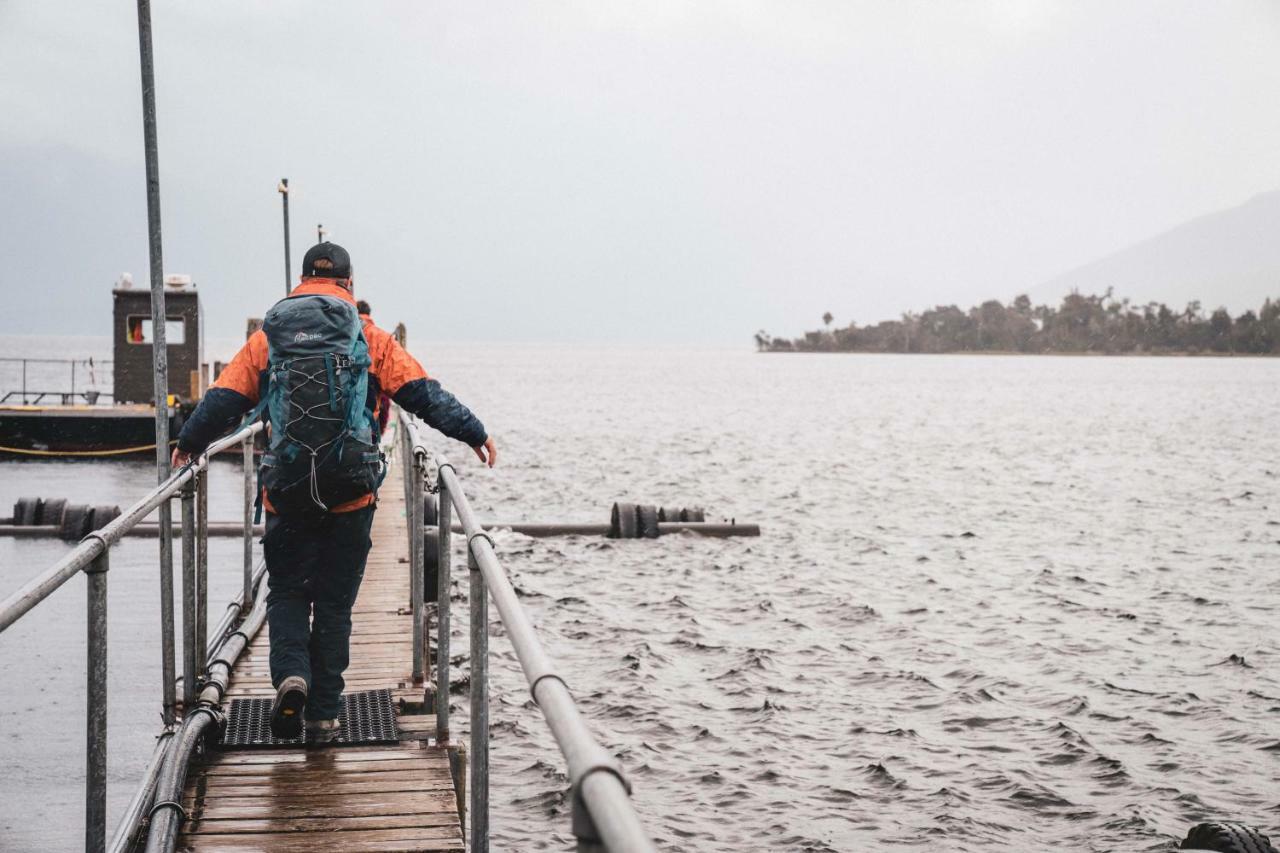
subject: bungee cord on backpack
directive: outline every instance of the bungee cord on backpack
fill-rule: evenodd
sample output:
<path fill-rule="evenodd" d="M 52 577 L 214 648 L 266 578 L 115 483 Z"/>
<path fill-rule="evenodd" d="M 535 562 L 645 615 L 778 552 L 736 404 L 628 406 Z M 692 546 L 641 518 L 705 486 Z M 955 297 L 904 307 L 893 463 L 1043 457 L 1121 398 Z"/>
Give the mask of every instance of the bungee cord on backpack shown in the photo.
<path fill-rule="evenodd" d="M 305 420 L 337 423 L 342 426 L 347 418 L 327 417 L 316 414 L 316 410 L 323 408 L 346 411 L 345 391 L 338 386 L 336 374 L 343 368 L 333 366 L 337 359 L 336 354 L 326 354 L 322 356 L 310 356 L 294 359 L 281 365 L 289 374 L 302 377 L 301 386 L 294 383 L 287 399 L 288 406 L 297 410 L 297 415 L 284 423 L 285 436 L 310 453 L 310 468 L 308 474 L 311 500 L 323 511 L 330 510 L 319 494 L 316 458 L 321 451 L 337 442 L 344 435 L 339 427 L 331 438 L 317 446 L 312 446 L 303 437 L 292 433 L 291 428 L 296 424 Z M 296 401 L 296 390 L 312 382 L 328 392 L 328 400 L 304 407 Z M 296 368 L 297 363 L 318 358 L 324 361 L 321 369 L 310 373 Z M 324 376 L 328 381 L 320 382 L 319 376 Z"/>

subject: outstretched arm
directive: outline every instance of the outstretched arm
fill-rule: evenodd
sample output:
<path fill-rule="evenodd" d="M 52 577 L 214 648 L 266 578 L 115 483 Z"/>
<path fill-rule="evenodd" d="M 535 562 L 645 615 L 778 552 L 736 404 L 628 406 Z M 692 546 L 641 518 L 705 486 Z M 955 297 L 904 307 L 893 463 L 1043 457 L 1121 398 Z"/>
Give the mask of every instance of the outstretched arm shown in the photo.
<path fill-rule="evenodd" d="M 493 440 L 488 435 L 482 422 L 462 403 L 452 394 L 443 388 L 437 380 L 424 377 L 410 381 L 400 388 L 393 396 L 394 402 L 421 418 L 429 425 L 447 436 L 470 446 L 481 461 L 492 467 L 496 464 L 497 451 Z"/>
<path fill-rule="evenodd" d="M 480 420 L 452 394 L 443 388 L 437 380 L 430 378 L 420 364 L 386 331 L 372 327 L 365 332 L 370 339 L 373 367 L 381 385 L 397 404 L 419 417 L 436 430 L 471 447 L 479 459 L 490 467 L 496 465 L 497 453 L 495 444 Z"/>

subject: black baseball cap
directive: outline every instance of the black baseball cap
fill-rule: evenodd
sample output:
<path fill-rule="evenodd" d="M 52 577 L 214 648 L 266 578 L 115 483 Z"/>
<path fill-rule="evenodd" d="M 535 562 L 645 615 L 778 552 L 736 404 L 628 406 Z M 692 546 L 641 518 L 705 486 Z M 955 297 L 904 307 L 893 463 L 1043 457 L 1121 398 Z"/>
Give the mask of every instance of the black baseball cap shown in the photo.
<path fill-rule="evenodd" d="M 347 279 L 351 277 L 351 265 L 350 256 L 344 248 L 336 244 L 326 241 L 311 247 L 304 256 L 301 275 L 340 279 Z"/>

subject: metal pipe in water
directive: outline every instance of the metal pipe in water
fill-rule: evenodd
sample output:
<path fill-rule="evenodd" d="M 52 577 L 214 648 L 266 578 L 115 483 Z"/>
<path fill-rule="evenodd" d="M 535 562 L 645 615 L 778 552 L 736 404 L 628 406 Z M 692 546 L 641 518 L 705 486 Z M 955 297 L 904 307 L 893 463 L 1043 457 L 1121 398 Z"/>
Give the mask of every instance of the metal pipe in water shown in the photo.
<path fill-rule="evenodd" d="M 489 524 L 489 529 L 505 529 L 535 538 L 574 535 L 608 536 L 612 525 L 595 523 L 496 522 Z M 658 527 L 659 535 L 669 535 L 684 532 L 719 538 L 738 537 L 753 537 L 761 535 L 759 524 L 702 522 L 659 522 Z M 453 524 L 453 532 L 464 532 L 461 525 Z"/>
<path fill-rule="evenodd" d="M 56 525 L 11 525 L 0 522 L 0 537 L 11 538 L 61 538 L 60 528 Z M 207 535 L 214 537 L 246 537 L 245 529 L 241 522 L 215 522 L 207 522 Z M 142 522 L 122 534 L 129 537 L 148 538 L 158 537 L 160 533 L 159 525 L 152 522 Z M 260 536 L 265 532 L 262 525 L 250 526 L 247 536 L 250 542 L 250 561 L 252 557 L 251 546 L 253 536 Z M 171 530 L 173 534 L 181 535 L 180 525 L 172 525 Z"/>

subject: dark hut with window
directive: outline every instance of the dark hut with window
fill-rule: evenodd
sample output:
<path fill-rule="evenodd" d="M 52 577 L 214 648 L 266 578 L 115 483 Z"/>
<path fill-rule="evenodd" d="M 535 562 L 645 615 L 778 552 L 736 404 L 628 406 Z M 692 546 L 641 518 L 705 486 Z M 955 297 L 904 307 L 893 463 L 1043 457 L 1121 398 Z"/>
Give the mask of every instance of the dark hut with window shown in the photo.
<path fill-rule="evenodd" d="M 35 458 L 70 455 L 111 456 L 154 453 L 153 330 L 150 289 L 133 287 L 128 275 L 113 290 L 111 394 L 109 404 L 97 382 L 98 375 L 106 376 L 106 362 L 92 359 L 8 359 L 1 375 L 6 386 L 0 388 L 0 456 Z M 165 331 L 168 366 L 168 399 L 160 402 L 170 410 L 170 436 L 176 435 L 184 416 L 204 393 L 208 380 L 203 355 L 203 332 L 199 292 L 189 276 L 176 275 L 165 278 L 166 323 Z"/>

